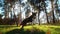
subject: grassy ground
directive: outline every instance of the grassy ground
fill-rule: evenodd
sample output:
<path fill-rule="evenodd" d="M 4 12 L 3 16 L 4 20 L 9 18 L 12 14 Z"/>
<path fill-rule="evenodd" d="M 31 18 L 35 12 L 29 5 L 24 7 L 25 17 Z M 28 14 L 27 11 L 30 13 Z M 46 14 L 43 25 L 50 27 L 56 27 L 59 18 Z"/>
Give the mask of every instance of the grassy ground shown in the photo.
<path fill-rule="evenodd" d="M 56 25 L 33 25 L 25 26 L 22 30 L 21 27 L 17 27 L 16 25 L 0 25 L 0 34 L 60 34 L 60 26 Z"/>

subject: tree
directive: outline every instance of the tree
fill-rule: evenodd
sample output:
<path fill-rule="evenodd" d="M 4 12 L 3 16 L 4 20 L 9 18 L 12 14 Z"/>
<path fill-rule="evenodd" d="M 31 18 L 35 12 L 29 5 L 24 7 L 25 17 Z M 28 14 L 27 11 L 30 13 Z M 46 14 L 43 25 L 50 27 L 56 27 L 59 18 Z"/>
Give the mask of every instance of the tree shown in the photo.
<path fill-rule="evenodd" d="M 2 16 L 0 13 L 0 19 L 2 19 L 3 14 Z"/>
<path fill-rule="evenodd" d="M 55 0 L 50 0 L 51 2 L 52 9 L 53 19 L 53 23 L 55 23 L 55 19 L 54 10 L 54 6 L 53 1 Z"/>
<path fill-rule="evenodd" d="M 48 17 L 46 9 L 46 4 L 44 0 L 43 4 L 44 2 L 44 9 L 46 14 L 47 22 L 48 24 L 49 22 Z"/>
<path fill-rule="evenodd" d="M 25 14 L 26 14 L 26 17 L 29 17 L 30 10 L 28 8 Z"/>
<path fill-rule="evenodd" d="M 2 20 L 2 16 L 4 15 L 0 14 L 0 23 L 1 25 L 3 21 Z"/>
<path fill-rule="evenodd" d="M 55 3 L 55 11 L 57 18 L 55 17 L 56 18 L 55 21 L 56 22 L 58 23 L 59 21 L 59 17 L 58 13 L 59 15 L 58 3 L 57 4 L 58 0 L 56 0 Z"/>

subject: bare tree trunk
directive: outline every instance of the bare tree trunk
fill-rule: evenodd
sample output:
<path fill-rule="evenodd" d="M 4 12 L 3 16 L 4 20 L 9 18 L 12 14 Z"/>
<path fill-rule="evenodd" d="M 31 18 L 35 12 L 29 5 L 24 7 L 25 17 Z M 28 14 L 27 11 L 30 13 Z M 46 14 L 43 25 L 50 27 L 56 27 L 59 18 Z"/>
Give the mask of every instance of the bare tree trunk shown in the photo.
<path fill-rule="evenodd" d="M 39 17 L 40 15 L 40 10 L 38 13 L 38 20 L 40 26 L 40 21 Z"/>
<path fill-rule="evenodd" d="M 14 21 L 18 27 L 18 23 L 16 18 L 15 11 L 14 12 L 15 4 L 14 4 L 14 7 L 13 8 L 14 17 L 13 17 L 14 18 Z M 15 3 L 15 2 L 14 2 Z"/>
<path fill-rule="evenodd" d="M 6 1 L 8 0 L 5 0 L 5 6 L 4 4 L 5 10 L 5 18 L 8 18 L 8 8 L 7 5 L 8 7 L 7 3 L 8 4 Z"/>
<path fill-rule="evenodd" d="M 47 16 L 46 5 L 44 1 L 44 8 L 46 15 L 47 22 L 49 25 L 48 14 Z"/>
<path fill-rule="evenodd" d="M 18 15 L 18 24 L 19 26 L 22 20 L 22 16 L 20 15 L 22 15 L 21 8 L 21 4 L 20 7 L 20 13 Z"/>
<path fill-rule="evenodd" d="M 54 6 L 53 1 L 55 0 L 51 0 L 52 11 L 53 17 L 53 23 L 55 23 L 55 19 L 54 12 Z"/>
<path fill-rule="evenodd" d="M 56 0 L 55 7 L 56 9 L 56 13 L 59 13 L 58 4 L 57 5 L 58 0 Z M 56 23 L 59 23 L 59 15 L 57 15 Z"/>

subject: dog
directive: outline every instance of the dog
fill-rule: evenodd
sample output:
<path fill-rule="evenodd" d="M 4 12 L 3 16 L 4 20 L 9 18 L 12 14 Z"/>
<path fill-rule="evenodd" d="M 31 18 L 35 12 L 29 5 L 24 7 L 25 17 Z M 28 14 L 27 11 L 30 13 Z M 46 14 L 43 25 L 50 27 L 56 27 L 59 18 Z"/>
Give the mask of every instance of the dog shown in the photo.
<path fill-rule="evenodd" d="M 33 21 L 36 17 L 36 13 L 31 13 L 33 14 L 29 17 L 23 20 L 20 25 L 22 25 L 22 29 L 25 25 L 26 27 L 26 24 Z"/>

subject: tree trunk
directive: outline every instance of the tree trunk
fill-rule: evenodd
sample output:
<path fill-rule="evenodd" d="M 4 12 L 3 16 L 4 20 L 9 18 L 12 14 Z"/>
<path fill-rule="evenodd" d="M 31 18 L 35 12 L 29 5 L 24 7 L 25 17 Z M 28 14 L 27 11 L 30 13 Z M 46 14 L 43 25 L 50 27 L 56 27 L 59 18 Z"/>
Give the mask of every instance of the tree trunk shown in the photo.
<path fill-rule="evenodd" d="M 47 16 L 46 6 L 45 5 L 46 5 L 44 1 L 44 9 L 46 14 L 47 23 L 49 24 L 48 15 Z"/>
<path fill-rule="evenodd" d="M 53 17 L 53 23 L 55 23 L 55 19 L 54 12 L 54 7 L 53 0 L 51 0 L 52 11 Z"/>
<path fill-rule="evenodd" d="M 39 20 L 40 10 L 38 13 L 38 20 L 40 26 L 40 18 Z"/>
<path fill-rule="evenodd" d="M 5 3 L 5 7 L 4 5 L 5 9 L 5 18 L 8 18 L 8 11 L 6 1 Z"/>

